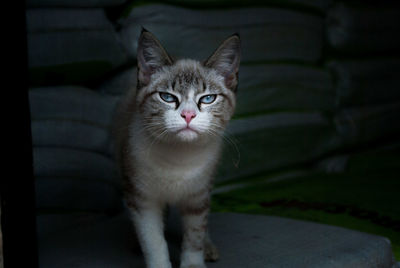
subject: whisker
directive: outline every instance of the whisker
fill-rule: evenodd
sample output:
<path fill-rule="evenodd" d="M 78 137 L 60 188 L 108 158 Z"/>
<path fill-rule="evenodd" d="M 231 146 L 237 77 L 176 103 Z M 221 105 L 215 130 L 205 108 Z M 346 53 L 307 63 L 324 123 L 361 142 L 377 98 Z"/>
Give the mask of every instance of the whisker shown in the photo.
<path fill-rule="evenodd" d="M 153 140 L 150 145 L 148 149 L 147 150 L 147 158 L 149 158 L 151 149 L 153 145 L 160 142 L 163 135 L 165 135 L 168 131 L 169 130 L 165 129 L 160 131 L 162 132 L 158 134 L 153 138 Z"/>
<path fill-rule="evenodd" d="M 237 168 L 238 168 L 241 158 L 241 154 L 237 144 L 235 140 L 233 138 L 229 137 L 229 134 L 221 131 L 222 132 L 218 132 L 212 129 L 207 129 L 207 133 L 213 136 L 217 137 L 221 137 L 225 142 L 232 147 L 233 147 L 236 152 L 237 156 L 237 160 L 236 161 L 232 158 L 234 166 Z"/>

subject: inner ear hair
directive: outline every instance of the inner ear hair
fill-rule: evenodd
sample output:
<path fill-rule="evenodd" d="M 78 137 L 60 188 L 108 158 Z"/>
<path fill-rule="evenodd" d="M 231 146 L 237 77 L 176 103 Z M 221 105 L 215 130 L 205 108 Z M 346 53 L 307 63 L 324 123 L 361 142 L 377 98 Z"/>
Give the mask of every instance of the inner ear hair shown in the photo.
<path fill-rule="evenodd" d="M 226 39 L 216 50 L 204 63 L 204 66 L 215 69 L 217 72 L 225 78 L 225 83 L 228 88 L 235 90 L 237 85 L 238 75 L 241 53 L 241 49 L 240 38 L 238 34 L 234 34 Z"/>
<path fill-rule="evenodd" d="M 166 51 L 156 37 L 150 32 L 143 28 L 138 41 L 137 57 L 138 65 L 138 71 L 139 69 L 138 78 L 139 82 L 143 85 L 147 85 L 150 81 L 151 75 L 164 66 L 173 64 L 173 59 Z"/>

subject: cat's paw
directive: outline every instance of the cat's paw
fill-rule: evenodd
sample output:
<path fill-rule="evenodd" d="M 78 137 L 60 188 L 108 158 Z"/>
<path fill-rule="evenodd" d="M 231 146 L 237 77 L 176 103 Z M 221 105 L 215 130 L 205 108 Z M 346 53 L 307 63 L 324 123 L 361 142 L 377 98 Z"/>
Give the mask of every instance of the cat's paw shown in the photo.
<path fill-rule="evenodd" d="M 204 260 L 204 252 L 199 250 L 200 251 L 183 250 L 182 252 L 180 268 L 206 268 L 206 266 Z"/>
<path fill-rule="evenodd" d="M 205 244 L 204 253 L 204 257 L 205 261 L 212 262 L 217 261 L 219 258 L 219 254 L 217 249 L 215 245 L 211 242 L 206 242 Z"/>
<path fill-rule="evenodd" d="M 180 267 L 181 268 L 207 268 L 205 264 L 200 255 L 200 259 L 194 260 L 193 259 L 191 260 L 186 259 L 182 260 Z"/>

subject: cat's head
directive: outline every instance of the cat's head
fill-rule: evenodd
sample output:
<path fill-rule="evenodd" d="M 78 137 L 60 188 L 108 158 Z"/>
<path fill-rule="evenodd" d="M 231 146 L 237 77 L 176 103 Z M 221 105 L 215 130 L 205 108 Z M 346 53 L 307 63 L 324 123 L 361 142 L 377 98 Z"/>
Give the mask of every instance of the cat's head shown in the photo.
<path fill-rule="evenodd" d="M 236 101 L 235 93 L 238 82 L 238 74 L 240 58 L 240 37 L 236 34 L 226 39 L 206 61 L 200 62 L 195 60 L 185 59 L 175 61 L 161 45 L 154 35 L 143 29 L 139 39 L 137 55 L 138 63 L 138 81 L 136 99 L 137 110 L 143 123 L 144 130 L 152 137 L 159 140 L 189 142 L 204 140 L 221 135 L 234 112 Z"/>

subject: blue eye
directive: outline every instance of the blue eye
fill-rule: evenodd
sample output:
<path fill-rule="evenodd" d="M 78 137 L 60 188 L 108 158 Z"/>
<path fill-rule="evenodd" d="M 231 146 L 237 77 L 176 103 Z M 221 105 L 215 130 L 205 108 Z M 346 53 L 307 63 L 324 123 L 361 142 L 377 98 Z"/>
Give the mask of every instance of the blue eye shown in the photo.
<path fill-rule="evenodd" d="M 199 103 L 210 104 L 214 102 L 216 98 L 217 95 L 213 94 L 211 95 L 207 95 L 200 98 Z"/>
<path fill-rule="evenodd" d="M 158 93 L 160 94 L 161 99 L 168 103 L 176 102 L 178 101 L 177 97 L 171 94 L 163 92 Z"/>

